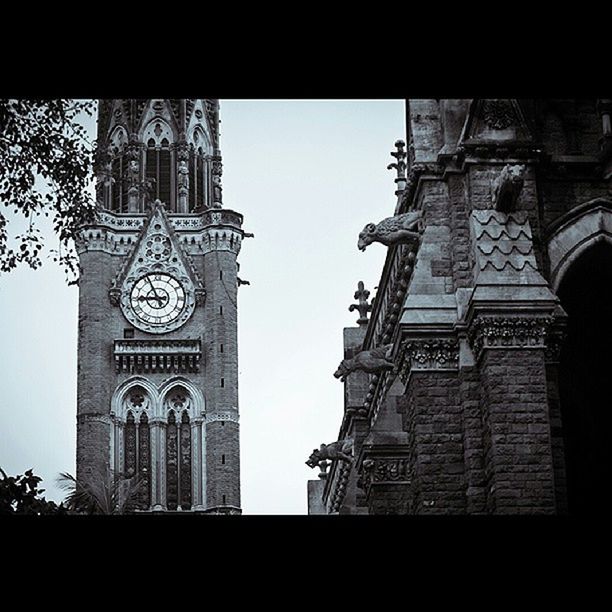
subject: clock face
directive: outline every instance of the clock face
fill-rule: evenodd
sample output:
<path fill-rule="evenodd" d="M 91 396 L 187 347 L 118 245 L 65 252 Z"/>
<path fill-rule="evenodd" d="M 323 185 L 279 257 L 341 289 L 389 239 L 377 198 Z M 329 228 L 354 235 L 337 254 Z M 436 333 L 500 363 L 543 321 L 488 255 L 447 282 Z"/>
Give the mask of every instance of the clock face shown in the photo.
<path fill-rule="evenodd" d="M 143 322 L 154 325 L 166 324 L 178 318 L 184 310 L 186 301 L 185 290 L 178 280 L 166 273 L 152 273 L 141 277 L 134 285 L 130 294 L 130 305 L 135 315 Z"/>

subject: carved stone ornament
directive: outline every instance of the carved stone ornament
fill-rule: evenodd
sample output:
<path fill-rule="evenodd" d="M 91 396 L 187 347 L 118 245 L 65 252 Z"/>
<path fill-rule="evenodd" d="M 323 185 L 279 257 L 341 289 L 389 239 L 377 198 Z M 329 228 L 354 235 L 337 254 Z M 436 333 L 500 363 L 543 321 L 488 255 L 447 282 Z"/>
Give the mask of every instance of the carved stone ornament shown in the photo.
<path fill-rule="evenodd" d="M 158 200 L 154 205 L 149 218 L 142 229 L 132 253 L 109 290 L 109 298 L 118 302 L 124 316 L 135 327 L 149 333 L 160 334 L 176 330 L 187 322 L 192 315 L 197 304 L 203 302 L 204 290 L 203 285 L 188 256 L 180 246 L 167 219 L 162 205 Z"/>
<path fill-rule="evenodd" d="M 334 374 L 334 378 L 339 378 L 344 382 L 349 374 L 356 371 L 363 371 L 372 374 L 394 369 L 394 364 L 390 359 L 390 355 L 393 345 L 387 344 L 372 350 L 367 350 L 359 352 L 354 358 L 343 360 Z"/>
<path fill-rule="evenodd" d="M 374 457 L 366 459 L 362 462 L 357 483 L 357 486 L 367 492 L 373 484 L 397 484 L 401 483 L 410 484 L 409 471 L 409 463 L 407 457 Z"/>
<path fill-rule="evenodd" d="M 368 303 L 370 292 L 364 288 L 364 284 L 363 281 L 358 281 L 358 288 L 354 295 L 354 299 L 358 300 L 358 304 L 351 304 L 348 311 L 352 312 L 358 309 L 360 317 L 357 322 L 360 325 L 367 325 L 368 321 L 368 314 L 372 309 L 372 304 Z"/>
<path fill-rule="evenodd" d="M 494 182 L 492 193 L 493 206 L 496 210 L 506 213 L 516 210 L 516 205 L 524 184 L 525 165 L 514 165 L 506 164 Z"/>
<path fill-rule="evenodd" d="M 321 444 L 320 449 L 314 449 L 306 463 L 311 469 L 317 466 L 322 462 L 326 460 L 338 460 L 351 463 L 353 459 L 353 451 L 354 441 L 350 439 L 339 440 L 328 445 L 324 444 Z"/>
<path fill-rule="evenodd" d="M 419 230 L 423 216 L 419 210 L 406 213 L 387 218 L 377 224 L 371 223 L 367 224 L 359 235 L 358 246 L 359 250 L 364 251 L 371 243 L 378 242 L 386 246 L 393 246 L 399 244 L 407 244 L 419 242 L 421 232 Z"/>
<path fill-rule="evenodd" d="M 412 340 L 405 343 L 400 372 L 400 378 L 405 384 L 410 371 L 425 370 L 457 370 L 459 361 L 459 342 L 455 339 L 432 339 L 430 340 Z"/>
<path fill-rule="evenodd" d="M 393 151 L 389 154 L 396 159 L 396 162 L 388 165 L 386 169 L 395 169 L 397 174 L 395 181 L 397 183 L 406 180 L 406 167 L 407 169 L 406 158 L 405 143 L 402 139 L 395 142 L 396 151 Z"/>
<path fill-rule="evenodd" d="M 119 306 L 120 304 L 121 295 L 121 291 L 120 289 L 115 287 L 116 288 L 111 288 L 109 291 L 109 298 L 111 305 L 115 306 Z"/>
<path fill-rule="evenodd" d="M 482 118 L 489 128 L 501 130 L 510 127 L 516 120 L 515 114 L 511 102 L 504 99 L 484 99 L 482 103 Z"/>
<path fill-rule="evenodd" d="M 544 348 L 548 329 L 553 323 L 555 319 L 551 316 L 521 316 L 509 317 L 477 316 L 472 323 L 468 335 L 477 359 L 484 349 L 530 348 Z"/>

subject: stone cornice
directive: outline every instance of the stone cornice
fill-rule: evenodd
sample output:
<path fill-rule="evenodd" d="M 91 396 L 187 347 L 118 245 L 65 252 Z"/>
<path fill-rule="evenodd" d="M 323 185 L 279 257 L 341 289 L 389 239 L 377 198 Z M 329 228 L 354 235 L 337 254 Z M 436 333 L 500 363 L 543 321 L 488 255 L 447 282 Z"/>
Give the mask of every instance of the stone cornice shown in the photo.
<path fill-rule="evenodd" d="M 228 250 L 239 253 L 241 242 L 245 234 L 241 227 L 243 218 L 241 214 L 225 209 L 211 209 L 200 214 L 184 215 L 166 214 L 170 226 L 176 235 L 177 240 L 185 252 L 191 255 L 201 255 L 212 250 Z M 116 214 L 105 210 L 97 211 L 97 223 L 82 227 L 80 236 L 77 242 L 77 252 L 82 253 L 88 251 L 101 251 L 115 255 L 126 255 L 130 253 L 148 217 L 146 214 Z"/>

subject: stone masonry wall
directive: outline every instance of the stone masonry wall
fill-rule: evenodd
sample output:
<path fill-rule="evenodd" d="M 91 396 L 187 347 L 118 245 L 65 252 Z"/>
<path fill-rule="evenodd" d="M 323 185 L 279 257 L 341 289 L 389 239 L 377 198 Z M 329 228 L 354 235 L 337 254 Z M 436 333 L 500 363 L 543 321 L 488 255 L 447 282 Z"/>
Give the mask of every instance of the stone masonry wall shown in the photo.
<path fill-rule="evenodd" d="M 405 396 L 399 401 L 403 416 L 403 428 L 408 434 L 409 460 L 412 483 L 412 500 L 410 514 L 456 514 L 465 512 L 465 474 L 461 406 L 459 398 L 459 382 L 456 372 L 417 372 L 411 373 Z"/>
<path fill-rule="evenodd" d="M 483 437 L 483 422 L 480 403 L 480 377 L 477 367 L 473 366 L 462 367 L 459 374 L 460 382 L 460 400 L 462 408 L 462 416 L 466 488 L 466 509 L 469 514 L 480 514 L 485 512 L 486 504 Z"/>
<path fill-rule="evenodd" d="M 482 387 L 481 404 L 484 421 L 485 472 L 487 481 L 487 512 L 497 514 L 551 514 L 555 509 L 549 415 L 543 350 L 513 349 L 484 350 L 480 365 Z"/>

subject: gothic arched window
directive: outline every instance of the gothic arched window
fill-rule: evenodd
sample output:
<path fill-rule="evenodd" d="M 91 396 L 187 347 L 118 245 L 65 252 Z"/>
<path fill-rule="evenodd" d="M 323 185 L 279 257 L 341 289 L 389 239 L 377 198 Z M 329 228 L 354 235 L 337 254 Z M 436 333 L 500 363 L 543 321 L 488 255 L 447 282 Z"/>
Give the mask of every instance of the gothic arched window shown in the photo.
<path fill-rule="evenodd" d="M 108 208 L 115 212 L 122 213 L 128 212 L 127 156 L 125 154 L 125 148 L 128 140 L 127 133 L 123 127 L 117 127 L 113 132 L 110 138 L 109 151 L 109 168 L 107 169 L 106 192 L 106 203 Z"/>
<path fill-rule="evenodd" d="M 202 148 L 198 147 L 197 149 L 191 149 L 190 154 L 190 180 L 192 187 L 189 194 L 189 212 L 193 212 L 204 209 L 205 194 L 205 171 L 204 154 Z"/>
<path fill-rule="evenodd" d="M 139 477 L 137 506 L 142 509 L 147 509 L 151 504 L 150 487 L 151 456 L 150 441 L 149 418 L 148 413 L 152 404 L 145 389 L 137 385 L 131 388 L 123 400 L 122 412 L 126 415 L 123 430 L 123 460 L 122 471 L 125 478 Z"/>
<path fill-rule="evenodd" d="M 159 391 L 150 382 L 138 377 L 119 386 L 112 401 L 111 451 L 113 471 L 127 478 L 138 476 L 138 491 L 132 507 L 141 510 L 182 511 L 199 510 L 205 508 L 205 495 L 203 475 L 205 466 L 205 458 L 203 454 L 205 432 L 202 428 L 204 417 L 204 400 L 199 390 L 188 382 L 180 380 L 170 381 Z"/>
<path fill-rule="evenodd" d="M 170 146 L 174 141 L 172 130 L 163 120 L 156 119 L 147 126 L 143 133 L 143 139 L 146 144 L 145 167 L 145 177 L 150 186 L 150 197 L 161 200 L 169 211 L 174 211 L 176 207 L 175 202 L 176 200 L 173 187 L 175 180 L 172 161 L 173 155 Z"/>
<path fill-rule="evenodd" d="M 174 388 L 167 394 L 164 408 L 167 414 L 166 441 L 166 473 L 167 493 L 166 502 L 169 510 L 175 510 L 180 507 L 183 511 L 191 509 L 192 501 L 192 467 L 191 458 L 192 452 L 191 421 L 190 414 L 192 401 L 188 392 L 182 385 Z"/>

